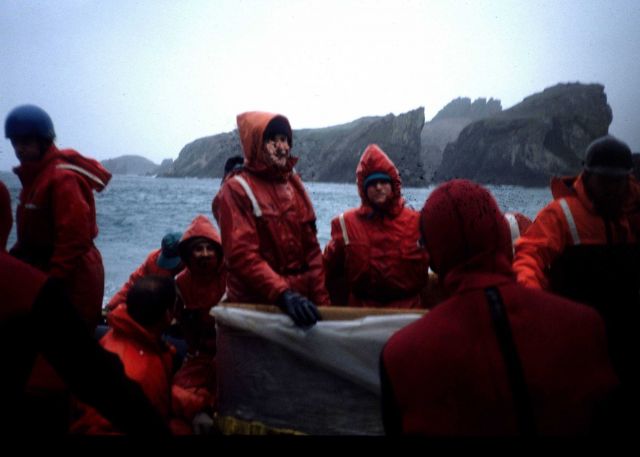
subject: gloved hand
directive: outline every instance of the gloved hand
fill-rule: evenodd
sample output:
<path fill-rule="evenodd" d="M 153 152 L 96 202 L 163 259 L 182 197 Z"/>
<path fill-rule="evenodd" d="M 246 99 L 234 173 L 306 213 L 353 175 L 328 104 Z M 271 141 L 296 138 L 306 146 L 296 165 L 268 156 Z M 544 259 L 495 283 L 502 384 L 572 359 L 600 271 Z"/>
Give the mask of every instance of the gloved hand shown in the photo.
<path fill-rule="evenodd" d="M 295 324 L 301 327 L 312 327 L 321 317 L 314 303 L 301 294 L 288 289 L 283 292 L 278 299 L 277 303 L 281 310 L 287 314 L 293 320 Z"/>

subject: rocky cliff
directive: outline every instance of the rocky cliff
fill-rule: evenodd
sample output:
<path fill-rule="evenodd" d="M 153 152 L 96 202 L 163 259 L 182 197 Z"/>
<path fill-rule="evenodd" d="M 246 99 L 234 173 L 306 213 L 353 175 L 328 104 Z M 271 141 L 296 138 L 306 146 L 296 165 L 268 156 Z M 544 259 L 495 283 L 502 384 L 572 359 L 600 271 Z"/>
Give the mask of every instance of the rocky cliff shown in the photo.
<path fill-rule="evenodd" d="M 431 181 L 442 160 L 442 155 L 448 143 L 456 141 L 461 131 L 468 125 L 473 122 L 501 112 L 502 108 L 499 100 L 479 98 L 472 102 L 469 98 L 456 98 L 439 111 L 433 119 L 425 124 L 421 133 L 421 158 L 426 178 Z"/>
<path fill-rule="evenodd" d="M 373 143 L 378 144 L 387 154 L 398 168 L 405 185 L 416 186 L 425 184 L 420 155 L 420 133 L 424 123 L 424 108 L 420 108 L 397 116 L 390 114 L 383 117 L 367 117 L 342 125 L 320 129 L 305 129 L 294 132 L 294 152 L 301 158 L 296 168 L 304 178 L 313 181 L 338 182 L 355 182 L 355 172 L 359 159 L 367 145 Z"/>
<path fill-rule="evenodd" d="M 442 162 L 435 175 L 435 180 L 442 181 L 457 177 L 471 179 L 482 183 L 542 186 L 547 184 L 552 175 L 574 174 L 580 170 L 585 148 L 594 139 L 607 133 L 612 119 L 612 112 L 602 85 L 571 83 L 557 85 L 528 97 L 513 107 L 487 118 L 472 123 L 463 129 L 456 141 L 447 145 L 444 151 Z"/>
<path fill-rule="evenodd" d="M 169 177 L 222 177 L 224 164 L 226 159 L 234 155 L 241 154 L 241 147 L 237 131 L 223 133 L 198 139 L 184 146 L 180 152 L 178 158 L 163 171 L 157 174 L 158 176 Z"/>
<path fill-rule="evenodd" d="M 292 154 L 300 158 L 296 169 L 305 180 L 314 181 L 343 182 L 354 182 L 357 163 L 366 146 L 371 143 L 377 143 L 390 157 L 396 164 L 406 185 L 416 186 L 424 183 L 420 154 L 420 135 L 424 122 L 424 108 L 420 108 L 397 116 L 390 114 L 380 117 L 365 117 L 346 124 L 317 129 L 294 129 Z M 199 139 L 185 146 L 170 168 L 159 175 L 170 177 L 221 177 L 226 159 L 234 155 L 242 154 L 237 131 L 233 131 Z"/>

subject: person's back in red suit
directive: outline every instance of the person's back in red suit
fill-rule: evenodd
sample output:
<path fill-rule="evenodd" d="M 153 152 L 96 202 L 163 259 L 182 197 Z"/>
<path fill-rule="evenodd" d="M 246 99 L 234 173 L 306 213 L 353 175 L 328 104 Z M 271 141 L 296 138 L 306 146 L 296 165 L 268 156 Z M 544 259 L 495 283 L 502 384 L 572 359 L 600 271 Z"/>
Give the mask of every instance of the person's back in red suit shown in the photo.
<path fill-rule="evenodd" d="M 122 362 L 127 376 L 138 383 L 158 413 L 169 423 L 171 412 L 171 385 L 174 349 L 162 340 L 162 334 L 168 327 L 173 317 L 173 308 L 176 298 L 175 281 L 168 277 L 147 276 L 138 280 L 129 291 L 126 304 L 122 304 L 108 315 L 108 321 L 111 328 L 100 341 L 102 346 L 107 350 L 118 355 Z M 82 413 L 81 417 L 73 424 L 71 432 L 83 434 L 108 434 L 120 432 L 94 409 L 81 404 L 79 408 Z"/>
<path fill-rule="evenodd" d="M 511 238 L 505 220 L 492 196 L 482 187 L 469 181 L 454 180 L 440 186 L 430 195 L 421 213 L 421 225 L 432 268 L 442 279 L 452 296 L 428 312 L 424 317 L 393 335 L 383 350 L 381 376 L 383 388 L 384 420 L 387 433 L 417 434 L 446 436 L 539 434 L 544 435 L 576 435 L 593 433 L 600 407 L 606 406 L 618 383 L 609 359 L 603 322 L 596 312 L 581 305 L 542 291 L 529 289 L 516 283 L 511 266 Z"/>

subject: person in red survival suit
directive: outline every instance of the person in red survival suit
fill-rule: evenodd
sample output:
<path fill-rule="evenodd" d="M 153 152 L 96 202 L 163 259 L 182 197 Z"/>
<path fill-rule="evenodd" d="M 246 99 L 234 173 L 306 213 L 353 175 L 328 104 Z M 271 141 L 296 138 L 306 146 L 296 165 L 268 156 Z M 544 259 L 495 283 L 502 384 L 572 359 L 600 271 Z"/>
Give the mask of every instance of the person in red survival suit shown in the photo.
<path fill-rule="evenodd" d="M 6 251 L 6 241 L 11 225 L 4 216 L 11 213 L 9 195 L 4 184 L 0 181 L 0 290 L 2 294 L 2 305 L 0 309 L 0 343 L 3 372 L 0 379 L 0 434 L 6 438 L 28 435 L 39 436 L 65 433 L 67 429 L 64 422 L 58 422 L 44 410 L 44 414 L 33 416 L 28 405 L 24 390 L 38 352 L 42 354 L 78 398 L 94 407 L 126 433 L 159 436 L 170 434 L 166 424 L 149 403 L 139 386 L 127 378 L 118 358 L 101 348 L 69 300 L 60 281 L 9 255 Z"/>
<path fill-rule="evenodd" d="M 227 300 L 234 302 L 277 304 L 298 325 L 304 327 L 314 325 L 320 317 L 315 305 L 329 305 L 329 299 L 325 286 L 321 252 L 316 238 L 315 213 L 301 179 L 292 168 L 298 160 L 290 155 L 292 144 L 292 131 L 287 117 L 263 112 L 247 112 L 237 116 L 238 130 L 245 157 L 243 168 L 224 181 L 212 204 L 220 228 L 227 272 Z"/>
<path fill-rule="evenodd" d="M 225 292 L 226 280 L 220 236 L 213 225 L 205 215 L 197 215 L 183 235 L 178 247 L 181 258 L 186 267 L 177 277 L 176 281 L 182 301 L 182 308 L 178 319 L 187 348 L 182 365 L 176 374 L 172 388 L 172 399 L 175 411 L 174 432 L 179 433 L 191 433 L 193 428 L 202 430 L 207 423 L 212 426 L 213 403 L 215 398 L 216 380 L 215 362 L 216 348 L 215 320 L 209 315 L 211 308 L 219 303 Z M 201 338 L 206 333 L 210 338 Z"/>
<path fill-rule="evenodd" d="M 554 201 L 541 210 L 532 225 L 516 244 L 514 266 L 519 282 L 529 287 L 545 289 L 593 307 L 600 313 L 606 324 L 611 358 L 625 390 L 630 396 L 629 401 L 639 407 L 638 390 L 640 379 L 638 361 L 640 354 L 640 333 L 636 330 L 640 317 L 640 185 L 632 174 L 633 166 L 630 148 L 624 143 L 610 135 L 595 140 L 587 147 L 583 171 L 576 177 L 552 179 L 551 187 Z"/>
<path fill-rule="evenodd" d="M 137 280 L 127 294 L 127 300 L 110 313 L 107 318 L 110 329 L 99 342 L 107 350 L 117 355 L 121 360 L 128 377 L 138 383 L 157 412 L 169 424 L 171 416 L 171 383 L 175 348 L 169 345 L 163 340 L 162 336 L 172 320 L 176 297 L 175 283 L 173 277 L 147 276 Z M 79 404 L 80 417 L 71 425 L 71 432 L 75 434 L 110 434 L 122 432 L 94 409 L 84 404 Z"/>
<path fill-rule="evenodd" d="M 381 307 L 414 308 L 422 307 L 420 292 L 426 287 L 428 280 L 428 255 L 420 244 L 419 213 L 406 205 L 401 193 L 401 181 L 397 168 L 385 153 L 373 143 L 366 148 L 359 162 L 356 172 L 356 182 L 361 201 L 360 207 L 348 210 L 331 221 L 331 239 L 324 251 L 324 264 L 328 289 L 332 280 L 345 276 L 349 292 L 347 305 L 361 307 Z"/>
<path fill-rule="evenodd" d="M 525 287 L 517 283 L 511 267 L 512 254 L 509 229 L 494 199 L 486 189 L 467 180 L 452 180 L 438 187 L 428 198 L 421 212 L 421 227 L 433 270 L 442 278 L 451 296 L 420 319 L 395 333 L 384 347 L 381 358 L 381 374 L 384 425 L 387 434 L 417 434 L 446 436 L 495 435 L 578 435 L 592 432 L 601 413 L 614 395 L 617 379 L 608 357 L 604 323 L 594 310 L 546 292 Z"/>
<path fill-rule="evenodd" d="M 145 260 L 129 277 L 127 281 L 116 294 L 115 293 L 105 307 L 107 311 L 111 311 L 116 308 L 119 304 L 126 302 L 126 297 L 129 290 L 137 279 L 146 276 L 168 276 L 173 277 L 182 271 L 184 265 L 181 261 L 178 250 L 178 244 L 182 235 L 180 232 L 169 232 L 164 235 L 161 241 L 161 247 L 152 251 Z"/>
<path fill-rule="evenodd" d="M 185 309 L 200 309 L 207 315 L 211 308 L 219 303 L 225 292 L 226 282 L 221 241 L 219 234 L 208 218 L 203 215 L 198 215 L 193 220 L 183 235 L 178 245 L 178 251 L 183 263 L 186 267 L 176 278 L 176 283 Z"/>
<path fill-rule="evenodd" d="M 32 104 L 15 107 L 8 115 L 5 122 L 5 136 L 10 139 L 20 165 L 14 169 L 22 184 L 16 213 L 17 231 L 17 241 L 10 251 L 12 255 L 35 267 L 63 284 L 71 302 L 75 306 L 90 330 L 95 329 L 100 319 L 104 287 L 104 270 L 101 256 L 93 241 L 98 232 L 93 191 L 102 191 L 112 176 L 98 161 L 83 156 L 71 149 L 59 150 L 54 143 L 55 133 L 52 118 L 42 109 Z M 30 406 L 34 408 L 33 416 L 39 415 L 37 409 L 41 407 L 47 412 L 58 410 L 61 423 L 68 414 L 69 396 L 63 383 L 49 364 L 40 357 L 35 364 L 27 389 Z"/>
<path fill-rule="evenodd" d="M 72 301 L 91 329 L 95 327 L 100 319 L 104 287 L 104 270 L 101 256 L 93 241 L 98 232 L 93 191 L 102 191 L 112 176 L 98 161 L 83 156 L 71 149 L 59 150 L 54 143 L 55 135 L 53 123 L 48 114 L 38 106 L 24 105 L 15 108 L 8 115 L 5 122 L 5 136 L 10 139 L 20 164 L 14 170 L 23 185 L 17 209 L 17 243 L 10 249 L 11 254 L 38 268 L 52 277 L 60 279 L 66 286 Z"/>

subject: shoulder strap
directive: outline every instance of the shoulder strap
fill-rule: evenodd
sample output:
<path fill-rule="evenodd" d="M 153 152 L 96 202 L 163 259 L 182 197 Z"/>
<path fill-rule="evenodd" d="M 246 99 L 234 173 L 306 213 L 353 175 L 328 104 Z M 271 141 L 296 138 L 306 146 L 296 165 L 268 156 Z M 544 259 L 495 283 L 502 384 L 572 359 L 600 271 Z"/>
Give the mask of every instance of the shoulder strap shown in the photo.
<path fill-rule="evenodd" d="M 580 239 L 577 230 L 576 224 L 569 206 L 565 198 L 561 198 L 563 199 L 559 199 L 559 203 L 563 211 L 564 215 L 569 227 L 569 229 L 572 239 L 574 245 L 580 245 Z"/>
<path fill-rule="evenodd" d="M 252 205 L 254 215 L 261 218 L 262 214 L 260 207 L 256 198 L 249 184 L 241 175 L 236 175 L 232 178 L 238 181 L 245 191 Z"/>
<path fill-rule="evenodd" d="M 485 289 L 485 293 L 488 303 L 494 329 L 506 367 L 509 382 L 513 397 L 520 434 L 524 436 L 535 436 L 537 433 L 528 390 L 524 376 L 520 359 L 513 339 L 508 317 L 505 310 L 503 301 L 498 289 L 494 287 Z"/>
<path fill-rule="evenodd" d="M 56 168 L 61 169 L 66 169 L 74 171 L 83 175 L 87 177 L 95 182 L 102 187 L 105 187 L 106 185 L 101 179 L 94 174 L 81 167 L 71 164 L 67 163 L 57 164 Z"/>
<path fill-rule="evenodd" d="M 346 223 L 344 216 L 344 212 L 339 215 L 339 221 L 342 233 L 345 246 L 350 244 L 349 243 L 349 238 L 347 230 Z"/>

